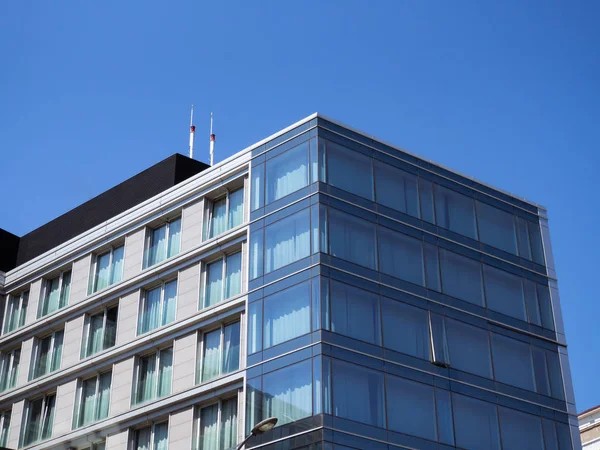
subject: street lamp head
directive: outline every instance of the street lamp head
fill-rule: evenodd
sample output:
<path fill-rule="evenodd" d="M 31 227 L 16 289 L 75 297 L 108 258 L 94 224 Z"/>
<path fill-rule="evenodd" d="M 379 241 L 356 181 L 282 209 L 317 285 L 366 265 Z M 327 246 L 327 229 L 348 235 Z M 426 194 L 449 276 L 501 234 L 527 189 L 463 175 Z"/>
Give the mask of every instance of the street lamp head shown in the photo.
<path fill-rule="evenodd" d="M 251 432 L 252 435 L 257 435 L 262 434 L 274 428 L 278 421 L 278 418 L 274 417 L 270 417 L 260 422 L 255 425 Z"/>

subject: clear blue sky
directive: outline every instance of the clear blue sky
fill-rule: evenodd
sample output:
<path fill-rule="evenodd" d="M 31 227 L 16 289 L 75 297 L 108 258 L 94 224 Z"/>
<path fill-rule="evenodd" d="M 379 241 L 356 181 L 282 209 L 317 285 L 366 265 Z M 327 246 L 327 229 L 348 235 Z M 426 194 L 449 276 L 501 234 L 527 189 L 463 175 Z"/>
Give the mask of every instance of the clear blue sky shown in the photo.
<path fill-rule="evenodd" d="M 216 112 L 217 161 L 310 114 L 317 111 L 459 171 L 548 207 L 579 411 L 600 403 L 599 300 L 593 286 L 598 277 L 595 266 L 600 249 L 596 230 L 600 219 L 597 182 L 600 127 L 600 2 L 517 1 L 485 2 L 331 0 L 315 2 L 264 1 L 216 2 L 183 1 L 7 2 L 0 3 L 0 178 L 3 192 L 0 227 L 22 235 L 173 153 L 187 153 L 189 106 L 196 103 L 197 149 L 200 158 L 206 158 L 209 112 Z"/>

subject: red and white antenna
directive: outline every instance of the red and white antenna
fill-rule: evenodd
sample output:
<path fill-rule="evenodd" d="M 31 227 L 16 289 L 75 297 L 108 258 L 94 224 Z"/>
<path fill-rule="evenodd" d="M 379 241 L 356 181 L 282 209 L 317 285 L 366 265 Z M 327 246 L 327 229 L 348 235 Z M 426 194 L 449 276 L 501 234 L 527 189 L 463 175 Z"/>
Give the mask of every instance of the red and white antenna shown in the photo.
<path fill-rule="evenodd" d="M 189 157 L 193 159 L 194 142 L 195 132 L 195 127 L 193 124 L 193 118 L 194 106 L 192 103 L 191 107 L 190 126 L 189 151 Z"/>
<path fill-rule="evenodd" d="M 214 148 L 215 144 L 216 136 L 213 132 L 213 114 L 211 111 L 210 126 L 210 164 L 212 167 L 214 160 Z"/>

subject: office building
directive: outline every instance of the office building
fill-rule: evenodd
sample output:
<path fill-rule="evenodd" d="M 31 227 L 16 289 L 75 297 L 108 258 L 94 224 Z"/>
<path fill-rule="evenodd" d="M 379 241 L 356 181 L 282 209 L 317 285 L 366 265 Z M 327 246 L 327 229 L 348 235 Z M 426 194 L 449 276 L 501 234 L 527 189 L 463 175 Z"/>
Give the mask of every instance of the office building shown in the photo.
<path fill-rule="evenodd" d="M 235 448 L 261 419 L 277 417 L 277 427 L 250 439 L 245 447 L 266 450 L 430 449 L 579 450 L 581 445 L 546 210 L 539 205 L 491 187 L 315 114 L 249 147 L 211 167 L 177 154 L 20 238 L 2 231 L 0 294 L 4 295 L 1 350 L 0 447 L 38 449 L 194 449 L 211 450 Z"/>
<path fill-rule="evenodd" d="M 581 435 L 582 447 L 585 450 L 600 450 L 600 406 L 596 406 L 580 413 L 578 417 L 579 419 L 579 427 Z"/>

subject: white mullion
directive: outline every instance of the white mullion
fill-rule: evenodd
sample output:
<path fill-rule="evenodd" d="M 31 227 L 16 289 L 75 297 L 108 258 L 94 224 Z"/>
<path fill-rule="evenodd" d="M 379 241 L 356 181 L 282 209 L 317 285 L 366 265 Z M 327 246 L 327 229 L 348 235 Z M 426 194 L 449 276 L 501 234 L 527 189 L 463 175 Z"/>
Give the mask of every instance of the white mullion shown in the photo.
<path fill-rule="evenodd" d="M 220 444 L 221 424 L 222 402 L 220 398 L 217 404 L 218 411 L 217 420 L 217 448 L 220 448 Z"/>
<path fill-rule="evenodd" d="M 160 350 L 156 353 L 155 358 L 155 378 L 154 395 L 154 399 L 158 398 L 159 389 L 160 369 L 160 356 L 161 352 Z"/>
<path fill-rule="evenodd" d="M 224 301 L 226 297 L 225 298 L 226 292 L 226 255 L 224 255 L 222 259 L 222 286 L 221 301 Z"/>
<path fill-rule="evenodd" d="M 221 324 L 220 333 L 220 338 L 219 359 L 219 376 L 222 375 L 223 354 L 224 346 L 224 324 Z"/>
<path fill-rule="evenodd" d="M 98 261 L 100 255 L 96 254 L 94 258 L 93 266 L 92 283 L 92 292 L 96 292 L 97 277 L 97 273 Z"/>
<path fill-rule="evenodd" d="M 63 280 L 63 276 L 64 272 L 61 272 L 58 278 L 59 278 L 58 290 L 57 309 L 61 308 L 60 307 L 60 302 L 62 294 Z"/>
<path fill-rule="evenodd" d="M 165 287 L 166 283 L 164 282 L 163 281 L 160 287 L 160 294 L 159 315 L 159 323 L 158 327 L 163 326 L 162 322 L 164 303 Z"/>
<path fill-rule="evenodd" d="M 205 337 L 206 333 L 202 331 L 200 331 L 200 341 L 199 345 L 200 349 L 200 353 L 198 371 L 199 371 L 198 376 L 199 383 L 197 384 L 200 384 L 204 381 L 202 376 L 203 372 L 204 361 L 205 345 Z"/>
<path fill-rule="evenodd" d="M 106 330 L 106 325 L 108 312 L 108 308 L 104 308 L 103 313 L 103 321 L 101 337 L 102 335 L 102 350 L 104 350 L 104 342 Z"/>
<path fill-rule="evenodd" d="M 229 194 L 230 194 L 229 190 L 227 190 L 226 195 L 226 203 L 225 226 L 225 230 L 228 230 L 229 228 L 229 220 L 228 222 L 229 214 L 230 203 Z"/>
<path fill-rule="evenodd" d="M 45 417 L 46 415 L 45 413 L 47 398 L 45 394 L 42 398 L 42 403 L 41 414 L 42 416 L 38 426 L 37 435 L 36 434 L 37 439 L 35 440 L 40 440 L 41 438 L 41 433 L 44 426 Z"/>
<path fill-rule="evenodd" d="M 94 410 L 93 408 L 94 414 L 94 421 L 98 420 L 98 410 L 97 412 L 98 407 L 99 391 L 100 375 L 99 373 L 96 377 L 95 387 L 94 404 Z"/>

